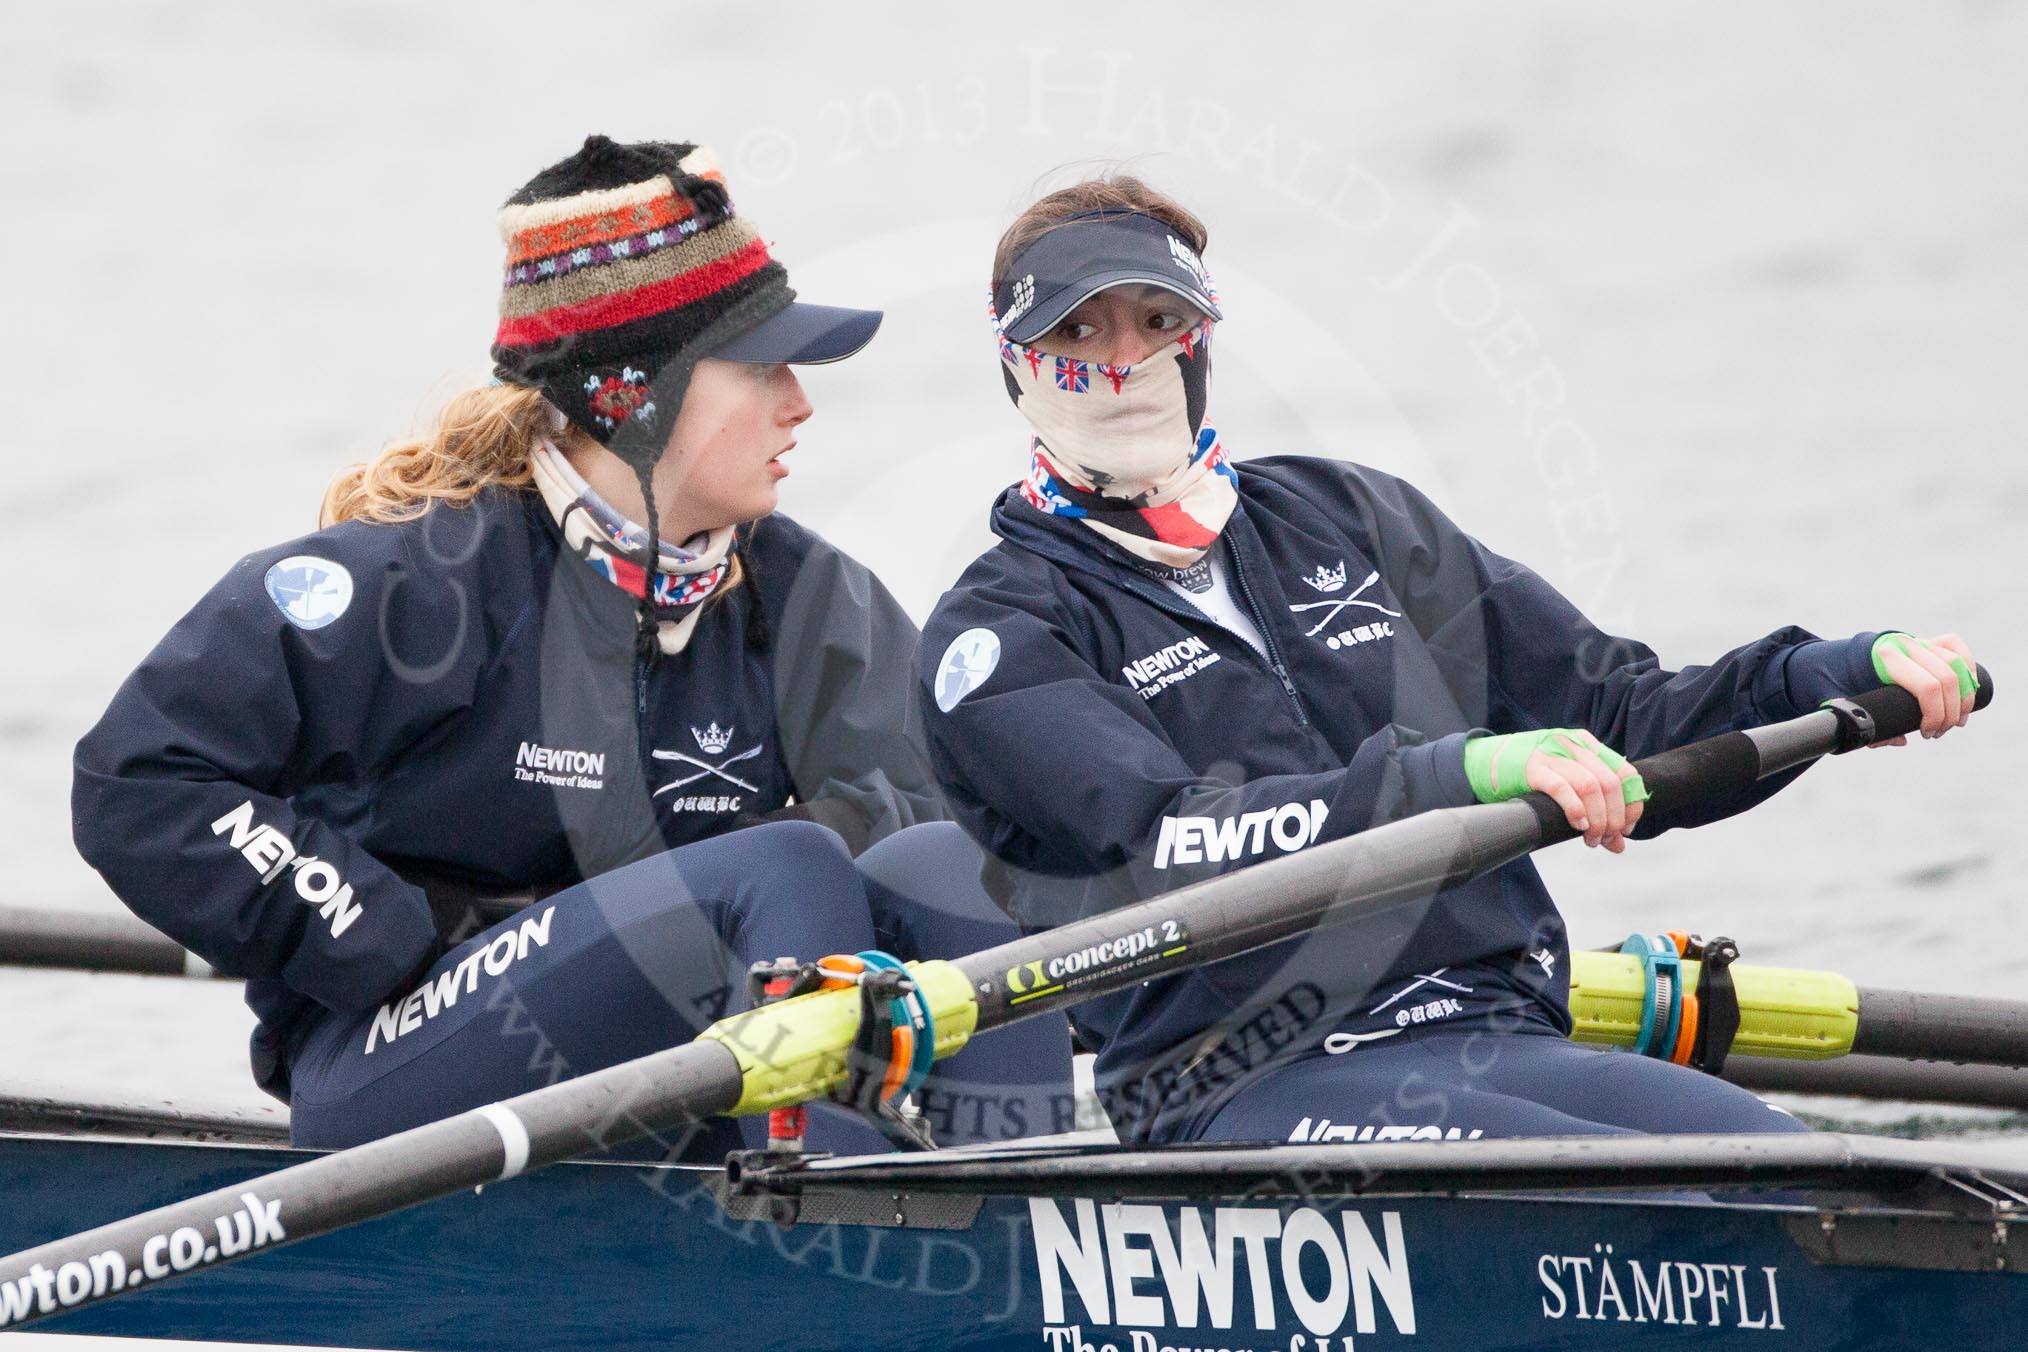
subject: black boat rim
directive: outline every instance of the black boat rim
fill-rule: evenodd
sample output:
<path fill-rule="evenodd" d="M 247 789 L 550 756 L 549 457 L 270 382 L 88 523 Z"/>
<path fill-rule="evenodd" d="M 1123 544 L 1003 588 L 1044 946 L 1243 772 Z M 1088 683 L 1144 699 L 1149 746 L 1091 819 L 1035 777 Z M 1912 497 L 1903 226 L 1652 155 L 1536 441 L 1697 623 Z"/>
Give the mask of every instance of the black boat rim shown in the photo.
<path fill-rule="evenodd" d="M 1124 1146 L 1095 1144 L 970 1147 L 924 1154 L 844 1157 L 742 1154 L 727 1163 L 727 1179 L 736 1191 L 794 1194 L 806 1189 L 1007 1195 L 1172 1198 L 1426 1195 L 1493 1190 L 1567 1195 L 1638 1188 L 1827 1188 L 1883 1194 L 1918 1193 L 1960 1198 L 1967 1208 L 2028 1217 L 2028 1148 L 2009 1141 L 1944 1143 L 1828 1133 L 1801 1135 L 1662 1135 L 1369 1143 Z"/>

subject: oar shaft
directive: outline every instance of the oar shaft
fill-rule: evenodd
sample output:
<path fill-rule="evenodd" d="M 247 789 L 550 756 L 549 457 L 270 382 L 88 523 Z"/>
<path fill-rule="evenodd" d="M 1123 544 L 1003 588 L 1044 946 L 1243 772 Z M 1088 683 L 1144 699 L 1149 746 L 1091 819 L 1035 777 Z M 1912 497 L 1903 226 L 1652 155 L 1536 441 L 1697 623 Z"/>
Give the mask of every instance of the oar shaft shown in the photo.
<path fill-rule="evenodd" d="M 1737 1056 L 1727 1060 L 1722 1078 L 1753 1090 L 2028 1110 L 2028 1071 L 2013 1067 L 1902 1060 L 1885 1056 L 1850 1055 L 1826 1062 Z"/>
<path fill-rule="evenodd" d="M 1544 820 L 1529 802 L 1519 800 L 1496 805 L 1429 812 L 1246 870 L 1244 887 L 1234 887 L 1231 875 L 1212 878 L 1161 896 L 998 946 L 954 962 L 971 983 L 982 1030 L 1161 976 L 1244 953 L 1319 928 L 1380 918 L 1394 909 L 1424 905 L 1436 892 L 1526 853 L 1543 842 Z"/>
<path fill-rule="evenodd" d="M 0 1289 L 0 1310 L 33 1306 L 26 1323 L 223 1261 L 306 1239 L 614 1143 L 725 1113 L 741 1095 L 739 1066 L 722 1043 L 701 1041 L 568 1080 L 507 1100 L 118 1221 L 0 1260 L 0 1288 L 15 1286 L 14 1302 Z"/>
<path fill-rule="evenodd" d="M 2021 1002 L 1994 998 L 1863 988 L 1859 988 L 1859 1026 L 1852 1046 L 1854 1052 L 1917 1060 L 2028 1067 L 2028 1007 Z"/>
<path fill-rule="evenodd" d="M 210 976 L 213 970 L 167 936 L 126 913 L 91 913 L 0 905 L 0 964 L 77 968 L 86 970 L 168 975 Z"/>

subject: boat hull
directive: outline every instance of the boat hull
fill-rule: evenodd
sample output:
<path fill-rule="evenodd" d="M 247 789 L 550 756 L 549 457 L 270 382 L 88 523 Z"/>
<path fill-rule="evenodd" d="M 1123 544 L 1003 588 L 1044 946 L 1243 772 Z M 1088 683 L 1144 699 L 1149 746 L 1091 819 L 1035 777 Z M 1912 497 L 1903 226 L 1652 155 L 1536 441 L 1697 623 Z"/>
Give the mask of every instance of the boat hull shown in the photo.
<path fill-rule="evenodd" d="M 2008 1345 L 2028 1323 L 2028 1278 L 1990 1270 L 1992 1223 L 1902 1215 L 1880 1205 L 1858 1213 L 1658 1197 L 1346 1196 L 1106 1203 L 1082 1196 L 808 1195 L 793 1227 L 727 1212 L 719 1172 L 694 1167 L 572 1163 L 200 1272 L 46 1321 L 47 1332 L 397 1349 L 658 1348 L 796 1349 L 891 1347 L 1139 1352 L 1167 1349 L 1623 1348 L 1651 1338 L 1701 1347 L 1872 1348 Z M 147 1208 L 267 1173 L 300 1157 L 288 1151 L 176 1142 L 0 1135 L 0 1253 L 22 1248 Z"/>

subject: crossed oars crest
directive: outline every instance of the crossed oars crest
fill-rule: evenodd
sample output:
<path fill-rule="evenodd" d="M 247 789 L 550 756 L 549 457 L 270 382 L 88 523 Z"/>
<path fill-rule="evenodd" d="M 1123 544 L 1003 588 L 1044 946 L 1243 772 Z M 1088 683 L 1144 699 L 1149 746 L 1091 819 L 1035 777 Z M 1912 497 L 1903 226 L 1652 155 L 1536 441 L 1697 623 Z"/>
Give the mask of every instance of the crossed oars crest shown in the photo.
<path fill-rule="evenodd" d="M 1334 622 L 1338 614 L 1347 607 L 1356 606 L 1370 609 L 1392 618 L 1400 618 L 1401 614 L 1377 603 L 1357 598 L 1378 580 L 1377 570 L 1372 572 L 1351 592 L 1345 596 L 1312 602 L 1290 605 L 1291 611 L 1297 613 L 1328 607 L 1328 613 L 1316 624 L 1305 632 L 1305 636 L 1314 636 Z"/>
<path fill-rule="evenodd" d="M 749 759 L 760 754 L 764 746 L 762 742 L 745 751 L 729 757 L 715 765 L 679 751 L 655 749 L 650 753 L 654 758 L 679 762 L 699 768 L 697 772 L 684 778 L 676 779 L 655 790 L 654 797 L 688 785 L 709 775 L 714 775 L 749 792 L 758 792 L 757 786 L 726 772 L 724 767 Z"/>

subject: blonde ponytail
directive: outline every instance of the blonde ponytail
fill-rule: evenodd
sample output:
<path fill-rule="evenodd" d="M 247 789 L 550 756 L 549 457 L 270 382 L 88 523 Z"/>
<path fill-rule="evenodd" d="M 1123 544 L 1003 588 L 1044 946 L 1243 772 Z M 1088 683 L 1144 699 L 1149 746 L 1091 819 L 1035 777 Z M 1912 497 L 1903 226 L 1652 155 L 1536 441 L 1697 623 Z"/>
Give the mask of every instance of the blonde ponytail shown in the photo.
<path fill-rule="evenodd" d="M 390 444 L 369 462 L 349 466 L 335 477 L 324 494 L 319 515 L 320 528 L 353 519 L 389 524 L 420 517 L 435 500 L 463 504 L 489 487 L 526 488 L 533 484 L 528 453 L 536 437 L 547 429 L 548 412 L 540 391 L 519 385 L 492 385 L 465 390 L 449 400 L 431 434 Z"/>

